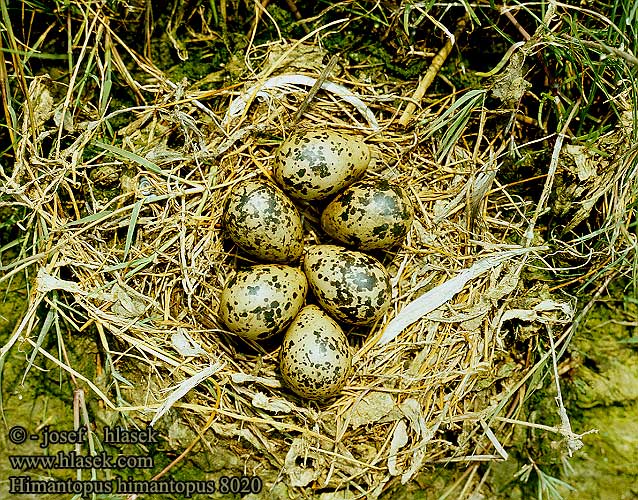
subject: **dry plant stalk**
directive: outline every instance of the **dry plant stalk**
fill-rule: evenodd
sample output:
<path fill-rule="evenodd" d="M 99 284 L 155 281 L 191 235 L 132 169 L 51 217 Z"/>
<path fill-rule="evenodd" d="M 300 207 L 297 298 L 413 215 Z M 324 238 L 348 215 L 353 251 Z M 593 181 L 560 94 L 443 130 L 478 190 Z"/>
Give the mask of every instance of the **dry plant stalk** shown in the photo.
<path fill-rule="evenodd" d="M 404 127 L 409 124 L 418 105 L 425 95 L 428 89 L 443 66 L 454 46 L 455 42 L 459 35 L 463 32 L 468 21 L 468 16 L 462 18 L 457 22 L 457 26 L 453 35 L 449 34 L 447 41 L 434 57 L 425 74 L 420 81 L 412 97 L 412 100 L 408 103 L 399 120 L 399 124 Z"/>

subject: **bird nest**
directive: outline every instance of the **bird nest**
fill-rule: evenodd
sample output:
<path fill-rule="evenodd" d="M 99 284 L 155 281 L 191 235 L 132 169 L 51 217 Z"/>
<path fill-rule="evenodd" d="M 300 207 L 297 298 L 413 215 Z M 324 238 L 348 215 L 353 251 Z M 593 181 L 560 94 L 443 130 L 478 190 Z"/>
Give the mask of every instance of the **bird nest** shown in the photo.
<path fill-rule="evenodd" d="M 185 415 L 203 440 L 234 439 L 233 449 L 250 458 L 252 470 L 274 469 L 293 487 L 345 489 L 374 498 L 396 481 L 407 482 L 427 465 L 457 461 L 482 461 L 507 457 L 501 440 L 523 398 L 519 391 L 537 368 L 507 325 L 509 321 L 563 323 L 572 319 L 571 305 L 553 300 L 547 290 L 524 290 L 520 273 L 546 250 L 533 239 L 534 223 L 544 200 L 512 196 L 507 185 L 495 183 L 501 133 L 481 126 L 484 93 L 471 94 L 475 108 L 462 108 L 456 96 L 445 96 L 413 118 L 415 126 L 407 129 L 396 122 L 404 102 L 388 85 L 377 86 L 327 75 L 317 82 L 318 71 L 292 71 L 279 60 L 266 62 L 261 75 L 241 86 L 202 93 L 157 77 L 145 89 L 156 93 L 155 104 L 122 109 L 103 115 L 87 104 L 76 124 L 66 120 L 69 98 L 56 98 L 55 84 L 43 76 L 32 80 L 14 167 L 5 173 L 5 189 L 18 204 L 32 209 L 31 228 L 38 227 L 39 251 L 27 264 L 37 263 L 38 271 L 30 308 L 8 344 L 32 341 L 35 313 L 40 305 L 54 307 L 77 332 L 96 332 L 103 352 L 104 377 L 91 381 L 54 354 L 47 355 L 90 387 L 106 406 L 126 413 L 168 435 Z M 374 153 L 366 178 L 386 178 L 401 183 L 414 203 L 416 219 L 404 242 L 396 249 L 376 253 L 392 277 L 393 298 L 388 312 L 372 327 L 346 327 L 354 354 L 354 372 L 340 395 L 323 402 L 302 400 L 283 385 L 278 369 L 278 345 L 247 344 L 226 331 L 217 314 L 221 289 L 237 267 L 249 263 L 226 238 L 220 223 L 225 198 L 233 184 L 248 178 L 270 179 L 274 154 L 281 141 L 297 129 L 331 128 L 363 137 Z M 319 206 L 305 205 L 305 245 L 330 242 L 318 225 Z M 520 177 L 509 182 L 514 186 L 528 181 Z M 460 123 L 459 135 L 449 134 Z"/>

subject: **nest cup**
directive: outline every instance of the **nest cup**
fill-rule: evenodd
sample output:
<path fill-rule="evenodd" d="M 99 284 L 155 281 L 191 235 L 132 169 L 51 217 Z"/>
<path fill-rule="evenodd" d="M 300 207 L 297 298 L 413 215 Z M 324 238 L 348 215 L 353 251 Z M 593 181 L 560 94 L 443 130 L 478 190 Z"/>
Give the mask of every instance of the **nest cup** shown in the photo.
<path fill-rule="evenodd" d="M 515 363 L 506 376 L 499 372 L 508 343 L 491 322 L 497 314 L 496 304 L 515 290 L 518 263 L 497 262 L 430 314 L 410 321 L 390 342 L 381 341 L 388 325 L 410 303 L 480 260 L 482 249 L 472 246 L 464 198 L 457 196 L 468 177 L 465 161 L 471 155 L 458 146 L 449 165 L 442 165 L 433 160 L 432 143 L 419 140 L 419 131 L 400 131 L 394 126 L 395 108 L 375 100 L 369 89 L 351 82 L 351 91 L 370 105 L 363 114 L 348 103 L 320 90 L 297 127 L 329 128 L 363 136 L 374 156 L 364 179 L 387 179 L 400 183 L 414 204 L 416 220 L 401 246 L 374 252 L 392 275 L 393 297 L 389 311 L 371 327 L 345 327 L 355 353 L 352 376 L 341 394 L 321 404 L 303 400 L 281 385 L 276 350 L 252 343 L 249 349 L 226 331 L 218 316 L 220 290 L 236 268 L 257 263 L 228 243 L 220 223 L 226 195 L 233 184 L 248 178 L 271 178 L 274 151 L 291 131 L 287 127 L 305 94 L 291 94 L 254 102 L 248 98 L 240 113 L 228 113 L 220 131 L 194 99 L 183 99 L 181 91 L 164 95 L 163 103 L 175 102 L 170 113 L 156 115 L 150 108 L 116 134 L 123 140 L 121 148 L 104 145 L 97 156 L 97 167 L 89 162 L 74 166 L 82 173 L 109 163 L 116 167 L 120 181 L 112 195 L 86 175 L 79 179 L 85 198 L 95 200 L 90 212 L 74 204 L 61 186 L 54 194 L 61 202 L 54 208 L 61 221 L 53 250 L 67 272 L 66 290 L 80 308 L 87 325 L 96 325 L 113 368 L 132 375 L 143 366 L 151 401 L 129 387 L 120 387 L 125 400 L 148 407 L 137 416 L 166 432 L 181 414 L 163 390 L 178 385 L 191 389 L 179 400 L 205 422 L 215 413 L 207 424 L 220 439 L 240 436 L 235 444 L 257 464 L 267 452 L 284 472 L 290 485 L 302 488 L 316 483 L 341 490 L 351 485 L 374 496 L 391 480 L 409 481 L 425 464 L 449 460 L 471 460 L 474 455 L 499 457 L 493 439 L 485 433 L 485 419 L 496 406 L 509 404 L 509 388 L 524 377 L 526 368 Z M 477 215 L 483 246 L 493 250 L 506 246 L 511 220 L 485 219 Z M 329 241 L 320 229 L 317 207 L 305 204 L 306 245 Z M 205 104 L 218 114 L 237 106 L 237 98 L 224 91 Z M 67 175 L 66 163 L 47 163 L 51 184 Z M 26 156 L 18 159 L 14 179 L 26 186 Z M 106 389 L 103 396 L 114 409 L 121 405 L 109 400 Z M 54 211 L 45 199 L 41 206 Z"/>

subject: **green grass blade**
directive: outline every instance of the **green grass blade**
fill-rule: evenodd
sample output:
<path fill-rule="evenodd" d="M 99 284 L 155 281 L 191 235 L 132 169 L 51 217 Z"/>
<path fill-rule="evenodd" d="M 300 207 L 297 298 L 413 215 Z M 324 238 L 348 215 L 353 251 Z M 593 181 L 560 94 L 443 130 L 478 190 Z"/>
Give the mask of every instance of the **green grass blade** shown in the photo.
<path fill-rule="evenodd" d="M 99 147 L 114 154 L 118 157 L 138 164 L 144 167 L 150 171 L 165 176 L 169 176 L 170 174 L 159 167 L 159 166 L 143 157 L 131 152 L 116 146 L 100 142 L 95 140 L 94 144 Z"/>
<path fill-rule="evenodd" d="M 90 215 L 77 220 L 71 221 L 65 224 L 66 227 L 76 226 L 77 225 L 81 225 L 85 223 L 93 222 L 101 220 L 110 216 L 114 212 L 111 210 L 104 210 Z"/>
<path fill-rule="evenodd" d="M 139 213 L 141 209 L 144 200 L 140 198 L 135 204 L 132 211 L 127 231 L 124 250 L 123 261 L 126 261 L 132 242 Z"/>
<path fill-rule="evenodd" d="M 33 350 L 29 358 L 26 369 L 25 369 L 22 380 L 22 384 L 24 384 L 27 375 L 33 365 L 34 362 L 39 349 L 40 348 L 54 321 L 56 313 L 53 309 L 49 309 L 46 317 L 37 339 L 36 342 L 36 346 Z"/>
<path fill-rule="evenodd" d="M 445 130 L 440 141 L 440 149 L 437 160 L 442 161 L 450 152 L 461 136 L 470 118 L 472 113 L 485 99 L 486 90 L 480 89 L 475 89 L 467 92 L 454 103 L 431 124 L 426 131 L 423 139 L 427 139 L 440 130 Z"/>

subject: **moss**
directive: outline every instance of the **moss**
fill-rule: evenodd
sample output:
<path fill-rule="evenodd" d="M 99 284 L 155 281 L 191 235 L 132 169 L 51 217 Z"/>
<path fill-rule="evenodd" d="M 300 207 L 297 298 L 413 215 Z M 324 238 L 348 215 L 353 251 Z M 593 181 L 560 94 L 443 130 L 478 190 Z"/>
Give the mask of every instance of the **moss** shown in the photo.
<path fill-rule="evenodd" d="M 570 396 L 579 407 L 586 408 L 597 406 L 609 406 L 630 401 L 638 400 L 638 352 L 633 334 L 633 329 L 626 325 L 638 316 L 638 305 L 629 301 L 623 302 L 610 301 L 599 305 L 591 311 L 571 346 L 571 354 L 581 362 L 573 374 L 574 382 L 571 386 Z M 617 289 L 617 294 L 622 292 Z"/>
<path fill-rule="evenodd" d="M 587 436 L 585 448 L 570 461 L 572 471 L 564 478 L 577 488 L 575 492 L 565 492 L 565 500 L 576 500 L 584 498 L 592 500 L 614 500 L 635 499 L 638 495 L 638 402 L 634 401 L 618 406 L 603 406 L 590 409 L 579 418 L 577 425 L 582 428 L 598 428 L 600 433 Z"/>
<path fill-rule="evenodd" d="M 576 492 L 566 495 L 567 499 L 588 498 L 593 500 L 637 498 L 638 492 L 638 391 L 638 352 L 635 341 L 635 327 L 631 326 L 638 315 L 638 305 L 630 300 L 623 300 L 623 288 L 619 284 L 613 286 L 607 299 L 594 307 L 572 341 L 570 352 L 573 362 L 578 365 L 570 374 L 571 381 L 565 385 L 566 397 L 572 410 L 572 425 L 576 433 L 598 428 L 598 433 L 584 436 L 585 447 L 570 460 L 572 472 L 565 475 L 565 479 L 576 487 Z"/>

